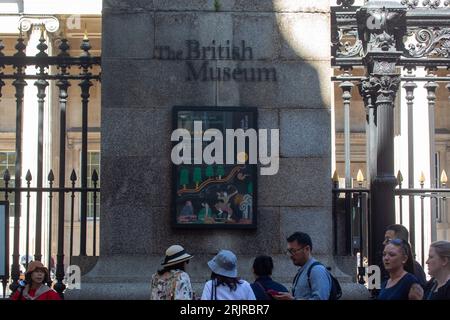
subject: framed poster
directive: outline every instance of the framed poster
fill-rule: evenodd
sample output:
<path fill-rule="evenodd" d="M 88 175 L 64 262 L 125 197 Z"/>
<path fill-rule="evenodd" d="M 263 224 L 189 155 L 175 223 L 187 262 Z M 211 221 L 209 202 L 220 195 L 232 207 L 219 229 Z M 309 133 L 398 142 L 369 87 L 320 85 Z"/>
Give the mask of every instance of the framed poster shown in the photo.
<path fill-rule="evenodd" d="M 257 108 L 229 107 L 174 107 L 173 114 L 172 154 L 171 155 L 173 168 L 172 173 L 172 223 L 175 227 L 222 228 L 256 228 L 257 163 L 251 163 L 249 153 L 257 151 L 257 140 L 248 138 L 242 138 L 242 134 L 257 131 Z M 239 144 L 239 133 L 244 144 Z M 180 151 L 181 147 L 183 141 L 185 148 Z M 230 137 L 234 131 L 237 136 Z M 181 135 L 177 137 L 178 130 Z M 211 132 L 215 133 L 212 138 Z"/>
<path fill-rule="evenodd" d="M 8 268 L 9 261 L 8 257 L 9 253 L 9 201 L 0 201 L 0 278 L 8 278 L 8 272 L 9 266 Z"/>

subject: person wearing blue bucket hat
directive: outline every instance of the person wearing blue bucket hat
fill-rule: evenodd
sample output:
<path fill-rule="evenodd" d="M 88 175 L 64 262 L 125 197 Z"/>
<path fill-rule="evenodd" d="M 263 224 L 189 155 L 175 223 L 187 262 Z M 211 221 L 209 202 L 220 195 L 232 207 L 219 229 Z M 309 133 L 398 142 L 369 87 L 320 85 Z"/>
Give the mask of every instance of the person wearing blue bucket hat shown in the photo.
<path fill-rule="evenodd" d="M 212 272 L 211 276 L 211 280 L 207 281 L 204 287 L 201 299 L 204 300 L 257 300 L 250 285 L 247 281 L 238 278 L 237 263 L 237 258 L 235 254 L 228 250 L 221 250 L 216 256 L 207 263 Z"/>

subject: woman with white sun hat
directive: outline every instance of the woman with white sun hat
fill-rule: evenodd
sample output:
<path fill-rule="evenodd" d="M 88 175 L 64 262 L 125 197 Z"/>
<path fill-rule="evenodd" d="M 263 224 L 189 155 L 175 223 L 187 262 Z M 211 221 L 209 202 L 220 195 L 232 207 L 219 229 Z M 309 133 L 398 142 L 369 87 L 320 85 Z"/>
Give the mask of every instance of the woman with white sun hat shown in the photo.
<path fill-rule="evenodd" d="M 164 260 L 161 264 L 163 268 L 152 275 L 151 288 L 151 300 L 193 300 L 193 292 L 189 276 L 185 271 L 186 266 L 189 262 L 189 261 L 193 256 L 186 252 L 184 248 L 180 245 L 171 245 L 166 251 Z"/>

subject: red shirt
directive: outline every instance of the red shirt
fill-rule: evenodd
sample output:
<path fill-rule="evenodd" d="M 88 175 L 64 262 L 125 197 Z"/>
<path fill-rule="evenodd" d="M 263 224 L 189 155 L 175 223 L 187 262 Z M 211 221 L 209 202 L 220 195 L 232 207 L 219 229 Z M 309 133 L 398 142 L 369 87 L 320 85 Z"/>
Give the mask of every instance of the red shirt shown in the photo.
<path fill-rule="evenodd" d="M 40 295 L 36 300 L 62 300 L 58 293 L 53 290 L 50 290 Z M 20 288 L 11 296 L 10 300 L 19 300 L 21 293 L 22 288 Z M 36 289 L 30 289 L 28 293 L 31 297 L 35 297 Z M 26 298 L 22 295 L 20 300 L 26 300 Z"/>

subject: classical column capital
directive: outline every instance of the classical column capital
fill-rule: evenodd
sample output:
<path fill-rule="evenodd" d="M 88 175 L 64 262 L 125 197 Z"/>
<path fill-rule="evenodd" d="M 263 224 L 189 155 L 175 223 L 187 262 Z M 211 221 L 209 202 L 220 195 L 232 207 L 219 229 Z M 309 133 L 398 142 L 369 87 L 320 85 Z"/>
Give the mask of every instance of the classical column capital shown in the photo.
<path fill-rule="evenodd" d="M 384 74 L 371 74 L 368 78 L 363 80 L 361 83 L 360 91 L 363 92 L 363 96 L 370 96 L 375 102 L 375 106 L 378 106 L 382 104 L 388 104 L 394 106 L 393 102 L 394 102 L 400 83 L 400 75 L 393 74 L 389 75 Z"/>
<path fill-rule="evenodd" d="M 56 17 L 52 16 L 24 16 L 19 19 L 19 23 L 18 27 L 22 32 L 26 32 L 32 29 L 33 26 L 39 26 L 44 25 L 47 32 L 52 33 L 53 33 L 59 30 L 59 21 Z"/>

